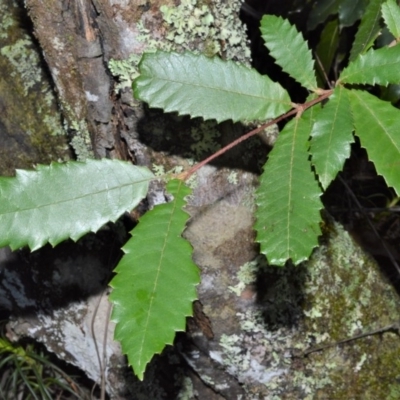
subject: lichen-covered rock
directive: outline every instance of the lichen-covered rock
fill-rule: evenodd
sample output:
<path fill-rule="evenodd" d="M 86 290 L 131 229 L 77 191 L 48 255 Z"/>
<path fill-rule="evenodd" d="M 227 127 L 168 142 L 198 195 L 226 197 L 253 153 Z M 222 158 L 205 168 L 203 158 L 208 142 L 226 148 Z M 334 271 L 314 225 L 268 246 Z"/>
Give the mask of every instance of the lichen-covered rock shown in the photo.
<path fill-rule="evenodd" d="M 241 384 L 243 399 L 395 399 L 399 392 L 399 370 L 400 341 L 396 330 L 400 316 L 400 300 L 395 290 L 381 274 L 375 261 L 360 248 L 339 224 L 329 222 L 326 226 L 324 242 L 314 253 L 310 261 L 297 267 L 276 268 L 267 265 L 264 258 L 259 256 L 241 266 L 236 265 L 239 259 L 251 255 L 251 246 L 245 242 L 251 237 L 251 226 L 244 230 L 246 215 L 240 212 L 240 205 L 232 210 L 230 216 L 211 212 L 215 206 L 209 206 L 206 213 L 214 220 L 214 228 L 209 235 L 201 231 L 209 224 L 194 221 L 187 234 L 195 248 L 195 259 L 202 268 L 202 282 L 199 289 L 200 300 L 213 334 L 212 341 L 198 334 L 194 339 L 198 352 L 208 354 L 208 362 L 223 368 L 228 376 Z M 221 388 L 221 380 L 212 379 L 204 361 L 207 357 L 201 357 L 192 349 L 192 363 L 201 377 L 228 399 L 235 398 L 228 387 Z M 320 349 L 307 355 L 306 349 Z M 334 342 L 355 338 L 339 345 Z M 375 333 L 385 327 L 394 328 Z M 371 332 L 370 336 L 356 337 Z"/>
<path fill-rule="evenodd" d="M 391 326 L 397 327 L 400 320 L 400 299 L 394 288 L 384 277 L 372 257 L 365 253 L 343 228 L 337 224 L 327 224 L 327 242 L 316 251 L 307 266 L 307 276 L 304 287 L 304 315 L 300 327 L 293 339 L 297 349 L 312 348 L 355 337 L 353 340 L 312 353 L 302 360 L 293 371 L 293 380 L 305 398 L 324 398 L 328 393 L 330 399 L 389 399 L 400 390 L 400 342 L 398 332 L 393 329 L 358 338 L 357 336 Z"/>

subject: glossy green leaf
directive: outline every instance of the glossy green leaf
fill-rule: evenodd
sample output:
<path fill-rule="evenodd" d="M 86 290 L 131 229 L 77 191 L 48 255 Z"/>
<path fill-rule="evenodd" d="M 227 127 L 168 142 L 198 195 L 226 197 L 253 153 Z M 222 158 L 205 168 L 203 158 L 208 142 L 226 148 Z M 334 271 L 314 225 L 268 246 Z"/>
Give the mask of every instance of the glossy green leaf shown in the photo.
<path fill-rule="evenodd" d="M 167 112 L 176 111 L 181 115 L 189 114 L 193 117 L 202 117 L 206 119 L 215 119 L 219 122 L 230 119 L 234 121 L 245 120 L 264 120 L 277 117 L 291 108 L 290 98 L 285 90 L 278 84 L 254 70 L 249 69 L 232 61 L 223 61 L 217 57 L 209 58 L 205 56 L 188 53 L 181 54 L 158 51 L 154 53 L 148 53 L 144 55 L 139 65 L 140 75 L 134 82 L 133 87 L 135 96 L 139 99 L 148 103 L 152 107 L 161 108 Z"/>
<path fill-rule="evenodd" d="M 147 168 L 135 166 L 124 161 L 103 159 L 84 162 L 53 163 L 48 166 L 40 165 L 33 171 L 17 170 L 15 177 L 0 177 L 0 229 L 2 233 L 0 237 L 0 247 L 9 245 L 13 250 L 27 245 L 34 251 L 48 242 L 55 245 L 68 238 L 76 240 L 89 231 L 95 232 L 108 221 L 114 221 L 126 211 L 130 211 L 147 195 L 149 180 L 154 176 Z"/>
<path fill-rule="evenodd" d="M 381 94 L 380 96 L 381 100 L 388 101 L 394 104 L 400 101 L 400 84 L 391 84 L 386 87 L 387 88 L 383 87 L 381 89 Z"/>
<path fill-rule="evenodd" d="M 320 24 L 324 22 L 331 15 L 337 14 L 339 6 L 341 0 L 318 0 L 313 2 L 313 7 L 310 13 L 308 20 L 307 26 L 308 30 L 313 30 Z"/>
<path fill-rule="evenodd" d="M 307 89 L 314 91 L 318 88 L 314 71 L 314 62 L 309 48 L 301 33 L 299 33 L 294 25 L 291 25 L 289 21 L 273 15 L 264 15 L 261 21 L 261 25 L 260 29 L 266 46 L 269 49 L 271 56 L 275 58 L 277 64 L 294 79 Z"/>
<path fill-rule="evenodd" d="M 340 28 L 352 26 L 357 20 L 361 18 L 365 10 L 368 0 L 318 0 L 315 1 L 309 17 L 307 26 L 309 30 L 313 30 L 320 24 L 326 21 L 332 15 L 338 14 Z"/>
<path fill-rule="evenodd" d="M 318 82 L 320 87 L 324 87 L 326 83 L 326 80 L 329 75 L 334 57 L 338 48 L 339 38 L 339 28 L 337 20 L 335 20 L 326 24 L 326 25 L 321 34 L 320 40 L 316 50 L 316 54 L 319 60 L 319 63 L 317 63 L 318 77 L 319 78 Z"/>
<path fill-rule="evenodd" d="M 369 159 L 373 162 L 378 173 L 383 176 L 389 186 L 393 187 L 398 194 L 400 194 L 400 111 L 389 103 L 380 100 L 367 92 L 352 90 L 349 94 L 354 121 L 356 135 L 359 137 L 362 145 L 367 150 Z"/>
<path fill-rule="evenodd" d="M 354 141 L 352 132 L 353 130 L 353 125 L 349 101 L 346 88 L 338 86 L 329 98 L 329 100 L 318 114 L 316 121 L 313 126 L 311 134 L 312 139 L 311 146 L 312 161 L 317 173 L 322 187 L 326 189 L 336 176 L 338 172 L 342 170 L 345 161 L 350 155 L 350 144 Z"/>
<path fill-rule="evenodd" d="M 196 286 L 199 282 L 199 271 L 191 258 L 192 249 L 189 243 L 181 237 L 188 215 L 181 209 L 185 204 L 185 197 L 191 192 L 181 181 L 173 180 L 167 184 L 167 190 L 174 196 L 171 202 L 157 206 L 142 217 L 138 225 L 132 232 L 132 237 L 123 248 L 125 254 L 115 270 L 117 274 L 110 284 L 113 289 L 110 298 L 114 304 L 112 318 L 116 323 L 115 338 L 121 342 L 123 352 L 127 354 L 129 363 L 133 368 L 136 375 L 142 380 L 146 366 L 154 354 L 161 352 L 165 345 L 173 343 L 175 332 L 184 330 L 187 316 L 192 315 L 192 303 L 196 298 Z"/>
<path fill-rule="evenodd" d="M 255 229 L 257 230 L 257 240 L 260 244 L 261 252 L 266 255 L 270 264 L 283 266 L 289 258 L 296 264 L 307 259 L 310 255 L 313 248 L 318 245 L 320 214 L 322 207 L 320 199 L 321 192 L 308 159 L 308 138 L 311 130 L 312 122 L 309 112 L 305 112 L 300 119 L 296 118 L 289 122 L 279 135 L 267 162 L 260 180 L 260 185 L 257 191 L 257 205 Z"/>
<path fill-rule="evenodd" d="M 396 39 L 400 39 L 400 8 L 395 0 L 388 0 L 382 4 L 382 14 L 384 21 L 387 26 L 389 30 Z"/>
<path fill-rule="evenodd" d="M 395 84 L 400 82 L 400 70 L 399 66 L 400 60 L 400 45 L 392 47 L 386 47 L 375 50 L 371 49 L 365 54 L 358 57 L 355 61 L 351 62 L 347 68 L 342 73 L 339 79 L 342 83 L 359 84 L 371 84 L 369 85 L 379 84 L 385 86 L 391 83 Z"/>
<path fill-rule="evenodd" d="M 368 0 L 342 0 L 340 3 L 338 12 L 340 24 L 341 27 L 349 27 L 353 25 L 358 20 L 362 17 L 365 11 L 366 7 L 368 3 Z"/>
<path fill-rule="evenodd" d="M 365 53 L 373 44 L 380 30 L 381 9 L 381 5 L 384 0 L 371 0 L 368 5 L 363 16 L 354 41 L 350 55 L 350 61 L 354 61 L 359 55 Z"/>

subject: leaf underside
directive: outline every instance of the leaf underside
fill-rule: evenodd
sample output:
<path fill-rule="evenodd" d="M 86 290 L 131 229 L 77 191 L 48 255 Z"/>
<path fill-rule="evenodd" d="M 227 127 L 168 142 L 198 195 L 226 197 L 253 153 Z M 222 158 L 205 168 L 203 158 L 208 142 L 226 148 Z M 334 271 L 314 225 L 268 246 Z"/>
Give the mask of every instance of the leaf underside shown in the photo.
<path fill-rule="evenodd" d="M 400 82 L 400 70 L 399 66 L 400 60 L 400 44 L 393 47 L 386 47 L 376 50 L 370 49 L 366 54 L 361 55 L 346 68 L 340 75 L 340 81 L 344 83 L 355 84 L 368 84 L 372 85 L 377 84 L 385 86 L 391 83 L 395 84 Z"/>
<path fill-rule="evenodd" d="M 400 9 L 398 5 L 395 0 L 388 0 L 382 4 L 382 14 L 384 21 L 388 28 L 390 32 L 396 39 L 400 39 Z"/>
<path fill-rule="evenodd" d="M 219 122 L 231 119 L 235 121 L 244 120 L 265 120 L 269 118 L 274 118 L 288 111 L 291 107 L 289 95 L 279 84 L 272 81 L 269 77 L 261 75 L 256 71 L 240 65 L 232 61 L 223 61 L 217 57 L 209 58 L 205 56 L 188 53 L 181 54 L 158 51 L 154 53 L 148 53 L 144 55 L 139 65 L 140 75 L 134 82 L 133 86 L 135 97 L 148 103 L 151 107 L 160 108 L 167 112 L 177 112 L 181 115 L 189 115 L 193 117 L 202 117 L 206 119 L 214 119 Z"/>
<path fill-rule="evenodd" d="M 393 187 L 398 195 L 400 192 L 400 112 L 389 103 L 380 100 L 365 91 L 351 90 L 349 94 L 354 121 L 356 135 L 359 137 L 362 145 L 367 150 L 369 159 L 373 162 L 378 173 L 383 176 L 389 186 Z"/>
<path fill-rule="evenodd" d="M 311 53 L 303 37 L 289 21 L 280 17 L 269 15 L 264 15 L 261 21 L 261 25 L 260 29 L 266 46 L 269 49 L 271 56 L 275 58 L 277 64 L 294 79 L 307 89 L 314 91 L 318 88 L 314 71 L 314 64 Z"/>
<path fill-rule="evenodd" d="M 12 250 L 28 245 L 32 250 L 36 250 L 48 242 L 53 246 L 68 238 L 76 240 L 90 231 L 96 231 L 107 222 L 114 221 L 125 212 L 131 210 L 147 195 L 149 180 L 154 176 L 147 168 L 135 166 L 123 161 L 102 159 L 82 162 L 53 163 L 48 166 L 40 165 L 34 171 L 17 170 L 15 177 L 0 177 L 0 229 L 2 233 L 0 240 L 0 247 L 9 245 Z"/>
<path fill-rule="evenodd" d="M 184 197 L 190 194 L 190 190 L 180 181 L 172 180 L 167 184 L 167 190 L 175 197 L 170 203 L 159 205 L 145 214 L 132 232 L 132 237 L 123 248 L 125 254 L 115 270 L 117 274 L 109 285 L 114 288 L 109 298 L 114 304 L 112 318 L 116 323 L 115 338 L 121 342 L 122 348 L 134 370 L 135 374 L 142 380 L 146 366 L 154 354 L 161 352 L 165 345 L 173 343 L 175 332 L 185 330 L 185 317 L 192 315 L 192 302 L 197 298 L 195 286 L 199 283 L 199 271 L 191 258 L 192 249 L 189 243 L 182 238 L 181 234 L 185 227 L 188 216 L 182 209 L 185 203 Z"/>
<path fill-rule="evenodd" d="M 338 172 L 342 170 L 345 161 L 350 155 L 350 145 L 354 140 L 352 133 L 353 127 L 350 105 L 346 89 L 340 86 L 335 88 L 334 93 L 330 96 L 329 100 L 319 112 L 318 117 L 312 128 L 311 135 L 312 139 L 311 144 L 312 163 L 316 170 L 322 187 L 326 189 L 336 176 Z"/>
<path fill-rule="evenodd" d="M 308 159 L 307 145 L 311 127 L 311 121 L 305 112 L 300 119 L 296 118 L 289 122 L 279 136 L 264 168 L 257 194 L 257 205 L 255 229 L 257 230 L 257 240 L 260 244 L 262 253 L 266 255 L 270 264 L 283 266 L 289 258 L 295 265 L 310 257 L 312 249 L 318 245 L 320 214 L 322 207 L 320 199 L 321 193 Z"/>
<path fill-rule="evenodd" d="M 364 14 L 361 20 L 350 54 L 350 61 L 354 61 L 359 55 L 365 53 L 373 44 L 380 30 L 381 9 L 381 5 L 384 0 L 372 0 L 374 1 L 369 1 Z"/>

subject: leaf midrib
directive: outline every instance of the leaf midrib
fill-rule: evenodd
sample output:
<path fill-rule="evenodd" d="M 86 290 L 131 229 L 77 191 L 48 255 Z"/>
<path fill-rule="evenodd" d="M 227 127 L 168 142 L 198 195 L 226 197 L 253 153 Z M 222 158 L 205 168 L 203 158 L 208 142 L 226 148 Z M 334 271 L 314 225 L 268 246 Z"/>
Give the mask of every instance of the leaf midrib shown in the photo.
<path fill-rule="evenodd" d="M 10 214 L 14 214 L 22 212 L 35 210 L 53 206 L 57 206 L 64 203 L 73 202 L 82 198 L 95 196 L 104 193 L 110 192 L 121 189 L 128 186 L 131 186 L 152 180 L 153 179 L 145 179 L 133 182 L 125 184 L 119 185 L 113 188 L 107 188 L 103 190 L 99 190 L 95 192 L 88 193 L 84 195 L 79 196 L 65 200 L 61 200 L 50 203 L 39 205 L 35 205 L 28 208 L 24 208 L 8 212 L 0 212 L 0 217 L 5 216 Z"/>

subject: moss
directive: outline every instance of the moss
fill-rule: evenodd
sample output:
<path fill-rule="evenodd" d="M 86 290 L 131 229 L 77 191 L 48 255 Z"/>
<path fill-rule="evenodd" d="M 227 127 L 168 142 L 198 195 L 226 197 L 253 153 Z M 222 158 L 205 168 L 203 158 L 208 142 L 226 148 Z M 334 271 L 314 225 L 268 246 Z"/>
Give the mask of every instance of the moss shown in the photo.
<path fill-rule="evenodd" d="M 303 333 L 298 336 L 297 340 L 304 345 L 298 347 L 305 347 L 334 342 L 389 325 L 399 320 L 400 301 L 393 288 L 385 282 L 372 258 L 365 253 L 339 225 L 335 224 L 331 229 L 329 243 L 316 251 L 308 267 L 309 277 L 304 289 L 305 293 L 304 309 L 305 315 Z M 354 398 L 374 399 L 386 397 L 388 386 L 397 382 L 400 368 L 400 343 L 398 337 L 392 333 L 384 333 L 354 340 L 342 345 L 328 348 L 322 351 L 310 354 L 303 371 L 296 373 L 299 387 L 308 386 L 313 393 L 323 395 L 329 393 L 331 399 Z"/>
<path fill-rule="evenodd" d="M 56 99 L 51 87 L 48 76 L 43 72 L 42 63 L 38 49 L 22 25 L 21 9 L 16 5 L 10 5 L 0 4 L 0 19 L 2 23 L 0 29 L 0 67 L 2 74 L 0 81 L 0 90 L 3 107 L 7 112 L 2 114 L 1 122 L 2 126 L 1 133 L 2 147 L 0 151 L 0 170 L 2 174 L 12 174 L 15 168 L 31 168 L 34 163 L 47 163 L 53 160 L 66 160 L 70 156 L 66 137 Z"/>
<path fill-rule="evenodd" d="M 242 332 L 223 336 L 220 343 L 222 364 L 237 377 L 243 381 L 247 394 L 251 397 L 251 387 L 246 370 L 251 371 L 254 382 L 264 379 L 267 398 L 332 399 L 394 399 L 399 391 L 400 365 L 400 341 L 397 334 L 388 332 L 357 339 L 344 344 L 330 347 L 307 356 L 293 359 L 291 355 L 308 348 L 331 343 L 393 324 L 400 320 L 400 300 L 397 294 L 381 275 L 375 262 L 353 240 L 341 226 L 330 222 L 326 227 L 326 241 L 314 253 L 310 261 L 297 267 L 288 265 L 284 268 L 276 269 L 267 265 L 264 258 L 260 256 L 241 267 L 236 277 L 237 284 L 229 289 L 243 300 L 253 293 L 258 299 L 255 309 L 247 305 L 245 311 L 237 313 Z M 261 287 L 261 292 L 257 293 L 257 287 Z M 258 367 L 254 359 L 263 367 Z"/>
<path fill-rule="evenodd" d="M 396 400 L 400 398 L 400 384 L 398 383 L 397 383 L 389 386 L 387 391 L 388 393 L 388 395 L 384 398 L 387 400 Z"/>

